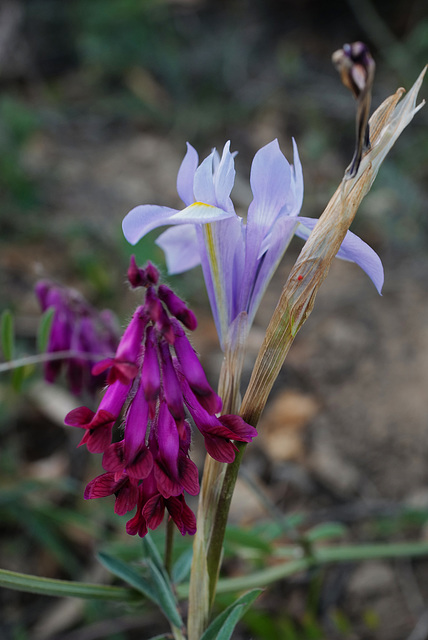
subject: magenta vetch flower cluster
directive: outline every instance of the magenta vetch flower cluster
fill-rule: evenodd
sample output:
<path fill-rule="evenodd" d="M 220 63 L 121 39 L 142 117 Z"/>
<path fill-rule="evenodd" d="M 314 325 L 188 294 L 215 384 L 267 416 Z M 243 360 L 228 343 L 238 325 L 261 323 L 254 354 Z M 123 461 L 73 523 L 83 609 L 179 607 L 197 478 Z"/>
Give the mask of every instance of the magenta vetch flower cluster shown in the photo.
<path fill-rule="evenodd" d="M 169 287 L 158 284 L 159 274 L 150 262 L 145 269 L 139 269 L 133 257 L 127 274 L 132 287 L 145 287 L 144 303 L 137 308 L 117 348 L 116 355 L 95 365 L 93 372 L 98 374 L 108 369 L 108 387 L 96 413 L 85 407 L 78 407 L 65 417 L 65 424 L 85 429 L 82 441 L 92 453 L 103 453 L 102 464 L 105 472 L 91 481 L 84 492 L 86 500 L 115 494 L 115 512 L 122 515 L 137 507 L 135 515 L 128 521 L 126 529 L 129 534 L 143 536 L 162 522 L 166 510 L 182 534 L 196 532 L 195 516 L 184 500 L 184 492 L 196 496 L 199 492 L 198 469 L 190 459 L 191 431 L 188 414 L 202 434 L 208 453 L 219 462 L 233 462 L 237 448 L 232 441 L 250 442 L 258 432 L 236 415 L 216 416 L 221 411 L 222 401 L 209 385 L 201 364 L 182 327 L 193 330 L 198 326 L 194 314 Z M 122 417 L 122 439 L 112 442 L 113 426 Z"/>
<path fill-rule="evenodd" d="M 46 352 L 50 353 L 65 352 L 73 352 L 73 356 L 49 360 L 44 364 L 44 373 L 46 381 L 51 383 L 55 381 L 62 369 L 66 369 L 68 379 L 71 391 L 78 396 L 84 389 L 92 393 L 105 384 L 105 375 L 91 375 L 92 368 L 99 358 L 115 352 L 119 338 L 118 323 L 112 311 L 106 309 L 100 312 L 93 308 L 77 290 L 57 284 L 47 280 L 37 282 L 35 289 L 42 311 L 53 308 L 54 314 Z"/>

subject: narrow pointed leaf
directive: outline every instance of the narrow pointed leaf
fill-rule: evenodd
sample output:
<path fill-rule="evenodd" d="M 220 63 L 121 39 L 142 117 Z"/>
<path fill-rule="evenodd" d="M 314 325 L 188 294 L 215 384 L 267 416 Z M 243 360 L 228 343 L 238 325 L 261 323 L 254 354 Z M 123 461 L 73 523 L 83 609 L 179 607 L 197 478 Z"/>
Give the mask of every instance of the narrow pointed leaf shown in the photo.
<path fill-rule="evenodd" d="M 12 380 L 11 378 L 12 387 L 16 393 L 20 393 L 24 381 L 27 376 L 28 372 L 28 367 L 15 367 L 12 372 Z"/>
<path fill-rule="evenodd" d="M 145 552 L 146 557 L 150 558 L 154 564 L 162 574 L 165 580 L 165 581 L 169 581 L 169 577 L 166 571 L 159 552 L 149 533 L 142 539 L 144 554 Z"/>
<path fill-rule="evenodd" d="M 256 588 L 244 594 L 214 619 L 202 636 L 200 640 L 226 640 L 231 637 L 232 632 L 237 623 L 243 616 L 263 590 L 263 589 Z M 226 634 L 230 628 L 230 635 Z M 224 635 L 220 635 L 223 631 Z"/>
<path fill-rule="evenodd" d="M 151 559 L 148 559 L 147 563 L 151 576 L 152 580 L 157 596 L 156 602 L 157 602 L 168 619 L 171 622 L 178 627 L 183 627 L 183 622 L 177 608 L 177 605 L 171 588 L 165 579 L 162 573 Z"/>
<path fill-rule="evenodd" d="M 37 348 L 40 353 L 42 353 L 46 351 L 47 346 L 52 325 L 53 319 L 56 310 L 52 307 L 46 310 L 42 315 L 39 323 L 37 335 Z"/>
<path fill-rule="evenodd" d="M 174 584 L 178 584 L 187 578 L 190 573 L 191 565 L 193 557 L 193 548 L 190 548 L 181 554 L 174 564 L 172 568 L 172 580 Z"/>
<path fill-rule="evenodd" d="M 13 316 L 10 310 L 5 310 L 2 314 L 0 327 L 1 345 L 3 353 L 4 359 L 8 361 L 12 360 L 13 356 L 14 348 L 14 329 Z"/>
<path fill-rule="evenodd" d="M 0 586 L 11 589 L 26 592 L 58 597 L 77 597 L 87 599 L 117 600 L 125 602 L 129 602 L 135 592 L 125 588 L 91 584 L 80 582 L 52 579 L 0 569 Z"/>
<path fill-rule="evenodd" d="M 313 527 L 305 534 L 305 538 L 312 542 L 322 540 L 326 540 L 334 538 L 342 538 L 347 533 L 347 529 L 342 523 L 336 522 L 326 522 Z"/>
<path fill-rule="evenodd" d="M 112 573 L 126 582 L 135 589 L 157 604 L 159 604 L 157 597 L 157 591 L 154 589 L 152 584 L 132 568 L 122 561 L 103 552 L 99 552 L 97 556 L 102 565 Z"/>
<path fill-rule="evenodd" d="M 239 545 L 240 547 L 244 547 L 256 549 L 266 553 L 270 553 L 272 549 L 271 544 L 264 539 L 261 532 L 256 532 L 238 527 L 228 527 L 226 531 L 225 540 L 227 542 Z"/>
<path fill-rule="evenodd" d="M 215 637 L 218 640 L 230 640 L 231 636 L 238 622 L 244 614 L 244 608 L 242 605 L 238 605 L 231 611 Z"/>

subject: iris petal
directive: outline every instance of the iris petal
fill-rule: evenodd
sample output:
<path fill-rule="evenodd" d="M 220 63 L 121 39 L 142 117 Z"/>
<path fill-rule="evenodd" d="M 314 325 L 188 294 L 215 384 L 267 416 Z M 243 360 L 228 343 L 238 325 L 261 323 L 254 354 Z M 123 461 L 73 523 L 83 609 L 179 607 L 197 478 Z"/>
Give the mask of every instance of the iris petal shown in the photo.
<path fill-rule="evenodd" d="M 355 262 L 369 276 L 380 295 L 384 279 L 384 271 L 382 263 L 376 252 L 366 243 L 353 233 L 348 231 L 336 256 L 337 257 L 349 261 Z M 300 224 L 295 234 L 306 240 L 318 221 L 317 219 L 307 218 L 299 218 Z"/>
<path fill-rule="evenodd" d="M 155 205 L 140 205 L 131 210 L 123 220 L 122 226 L 125 237 L 131 244 L 135 244 L 145 235 L 150 231 L 160 226 L 167 225 L 173 225 L 190 223 L 197 224 L 202 224 L 225 219 L 236 214 L 232 212 L 227 212 L 214 206 L 200 202 L 196 202 L 181 210 L 172 209 Z"/>
<path fill-rule="evenodd" d="M 177 175 L 177 191 L 181 199 L 184 203 L 187 206 L 194 202 L 195 200 L 193 189 L 193 183 L 196 170 L 198 166 L 198 155 L 195 149 L 187 142 L 187 151 Z"/>
<path fill-rule="evenodd" d="M 155 243 L 164 251 L 168 272 L 170 275 L 181 273 L 191 269 L 199 265 L 201 261 L 199 251 L 199 247 L 196 230 L 194 224 L 185 224 L 177 226 L 171 227 L 165 231 L 156 239 Z"/>

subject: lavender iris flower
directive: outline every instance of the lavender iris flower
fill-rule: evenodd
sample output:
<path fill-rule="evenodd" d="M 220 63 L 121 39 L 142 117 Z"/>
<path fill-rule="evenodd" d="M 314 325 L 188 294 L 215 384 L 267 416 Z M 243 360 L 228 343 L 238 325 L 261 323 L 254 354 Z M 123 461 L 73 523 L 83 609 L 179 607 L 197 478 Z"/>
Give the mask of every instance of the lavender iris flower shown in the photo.
<path fill-rule="evenodd" d="M 279 148 L 278 140 L 274 140 L 256 152 L 251 168 L 250 181 L 253 199 L 249 207 L 246 222 L 236 214 L 230 196 L 235 177 L 234 154 L 230 152 L 230 142 L 226 143 L 221 158 L 215 149 L 199 166 L 198 154 L 190 144 L 178 173 L 177 190 L 186 207 L 181 211 L 161 206 L 139 205 L 129 212 L 123 222 L 124 235 L 131 244 L 135 244 L 152 229 L 165 225 L 174 225 L 159 236 L 157 243 L 165 252 L 169 274 L 179 274 L 201 263 L 213 314 L 222 347 L 227 345 L 232 324 L 239 317 L 242 325 L 242 318 L 246 316 L 248 331 L 267 287 L 294 234 L 306 239 L 318 220 L 299 216 L 303 198 L 303 175 L 296 144 L 293 139 L 294 166 L 289 164 Z M 383 267 L 377 254 L 364 242 L 349 231 L 336 257 L 355 262 L 367 273 L 380 293 L 383 283 Z"/>

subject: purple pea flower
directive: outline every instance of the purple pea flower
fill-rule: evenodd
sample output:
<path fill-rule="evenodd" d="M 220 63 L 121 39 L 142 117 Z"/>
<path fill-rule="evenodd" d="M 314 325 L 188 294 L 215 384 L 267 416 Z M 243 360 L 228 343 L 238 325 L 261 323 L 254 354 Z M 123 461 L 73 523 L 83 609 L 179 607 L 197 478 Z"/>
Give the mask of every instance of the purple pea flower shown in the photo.
<path fill-rule="evenodd" d="M 289 164 L 279 148 L 278 141 L 274 140 L 256 152 L 251 168 L 250 181 L 253 197 L 245 222 L 235 212 L 230 196 L 235 177 L 234 156 L 226 142 L 221 158 L 215 149 L 200 165 L 196 150 L 189 144 L 177 178 L 177 192 L 186 206 L 181 211 L 162 206 L 148 205 L 137 206 L 127 214 L 123 222 L 124 235 L 131 244 L 135 244 L 152 229 L 165 225 L 174 225 L 159 236 L 157 243 L 165 252 L 168 269 L 171 274 L 178 274 L 201 263 L 213 314 L 222 347 L 227 345 L 230 326 L 243 311 L 247 316 L 248 331 L 267 286 L 294 234 L 306 239 L 318 220 L 299 216 L 303 198 L 303 175 L 296 145 L 293 139 L 294 166 Z M 349 231 L 337 256 L 357 263 L 371 278 L 380 293 L 383 282 L 383 267 L 377 254 L 365 243 Z"/>
<path fill-rule="evenodd" d="M 85 491 L 86 500 L 115 494 L 115 512 L 122 515 L 137 507 L 136 515 L 127 524 L 127 533 L 142 535 L 159 526 L 166 510 L 182 534 L 196 532 L 195 516 L 186 504 L 184 494 L 197 495 L 199 491 L 198 469 L 190 458 L 191 428 L 186 416 L 186 408 L 206 440 L 208 452 L 218 460 L 230 462 L 234 460 L 236 448 L 230 440 L 251 441 L 257 431 L 237 416 L 215 416 L 221 409 L 221 399 L 210 386 L 200 363 L 181 325 L 191 328 L 196 328 L 196 318 L 181 299 L 166 286 L 157 286 L 159 275 L 152 265 L 140 270 L 132 258 L 128 276 L 133 287 L 144 286 L 146 291 L 144 304 L 138 307 L 120 341 L 115 356 L 99 363 L 92 368 L 97 374 L 109 369 L 107 389 L 96 413 L 86 407 L 76 408 L 65 417 L 65 424 L 86 430 L 80 444 L 86 444 L 90 452 L 103 453 L 102 464 L 105 472 L 90 482 Z M 122 420 L 122 438 L 112 441 L 114 425 Z"/>
<path fill-rule="evenodd" d="M 47 349 L 48 353 L 67 351 L 73 352 L 72 357 L 45 362 L 44 373 L 47 382 L 54 382 L 62 368 L 66 367 L 68 380 L 73 393 L 79 395 L 84 388 L 92 393 L 104 384 L 106 377 L 91 373 L 92 368 L 96 360 L 100 357 L 114 352 L 118 343 L 118 335 L 117 322 L 112 312 L 108 310 L 99 312 L 89 305 L 80 293 L 73 289 L 59 285 L 47 280 L 37 282 L 35 289 L 42 311 L 53 308 L 54 314 Z"/>

